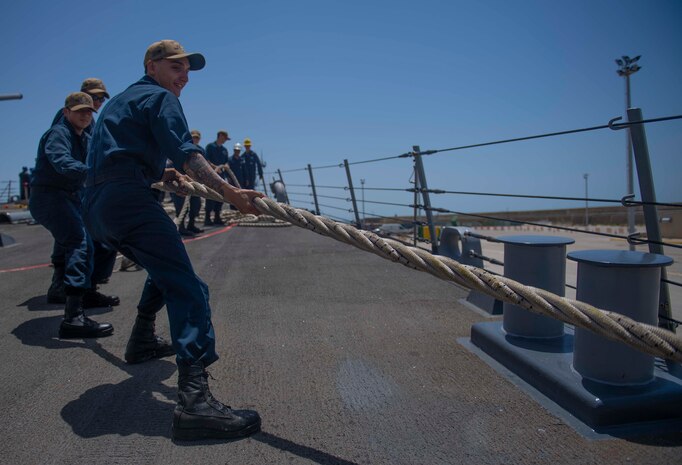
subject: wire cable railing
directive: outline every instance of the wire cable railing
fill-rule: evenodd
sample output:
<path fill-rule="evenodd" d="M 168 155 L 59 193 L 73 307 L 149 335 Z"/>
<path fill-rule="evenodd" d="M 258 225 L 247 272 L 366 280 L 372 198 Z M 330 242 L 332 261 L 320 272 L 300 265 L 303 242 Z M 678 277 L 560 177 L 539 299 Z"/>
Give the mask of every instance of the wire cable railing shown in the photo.
<path fill-rule="evenodd" d="M 622 118 L 615 118 L 610 120 L 608 124 L 588 127 L 584 128 L 569 130 L 547 133 L 537 135 L 514 138 L 482 143 L 466 145 L 440 149 L 420 151 L 420 155 L 431 155 L 439 153 L 454 151 L 473 148 L 495 145 L 536 139 L 550 137 L 600 130 L 609 128 L 614 130 L 623 129 L 636 124 L 641 124 L 668 121 L 682 118 L 682 115 L 677 115 L 673 116 L 663 117 L 639 121 L 640 122 L 632 122 L 614 123 Z M 409 156 L 409 152 L 402 155 Z"/>
<path fill-rule="evenodd" d="M 330 218 L 343 222 L 347 224 L 352 224 L 352 221 L 348 219 L 339 217 L 329 214 L 326 215 L 330 217 Z"/>
<path fill-rule="evenodd" d="M 661 281 L 675 286 L 682 287 L 682 283 L 674 281 L 667 279 L 661 279 Z"/>
<path fill-rule="evenodd" d="M 389 220 L 396 220 L 396 217 L 382 215 L 372 212 L 366 212 L 368 216 L 370 214 L 369 221 L 372 221 L 377 218 Z M 367 218 L 364 218 L 364 221 L 367 221 Z"/>
<path fill-rule="evenodd" d="M 653 118 L 635 122 L 624 122 L 616 123 L 621 117 L 611 119 L 607 124 L 587 127 L 576 129 L 552 132 L 528 136 L 519 137 L 487 142 L 437 149 L 425 150 L 419 151 L 419 155 L 431 155 L 441 153 L 481 147 L 510 143 L 580 133 L 606 129 L 618 130 L 627 128 L 634 125 L 644 124 L 682 119 L 682 115 Z M 407 152 L 397 155 L 356 161 L 347 163 L 350 165 L 355 165 L 389 160 L 403 158 L 413 157 L 416 152 Z M 332 168 L 343 168 L 343 162 L 338 164 L 326 165 L 311 167 L 311 169 L 318 170 Z M 294 168 L 296 169 L 282 170 L 281 173 L 290 173 L 294 172 L 307 171 L 309 168 Z"/>
<path fill-rule="evenodd" d="M 352 209 L 336 207 L 336 206 L 327 205 L 319 203 L 318 205 L 321 207 L 329 208 L 331 209 L 343 211 L 352 213 L 353 211 Z"/>
<path fill-rule="evenodd" d="M 647 239 L 640 239 L 635 235 L 625 236 L 614 234 L 567 227 L 563 226 L 550 225 L 545 223 L 538 223 L 527 221 L 515 220 L 470 213 L 455 211 L 443 208 L 432 207 L 428 207 L 421 205 L 417 207 L 427 210 L 443 213 L 450 213 L 464 216 L 468 216 L 504 222 L 509 222 L 526 225 L 535 226 L 580 233 L 614 238 L 623 239 L 629 242 L 635 242 L 639 244 L 654 244 L 677 248 L 682 248 L 682 245 L 668 243 Z"/>
<path fill-rule="evenodd" d="M 574 201 L 600 203 L 616 203 L 626 207 L 649 205 L 682 208 L 682 203 L 646 202 L 632 200 L 633 195 L 628 195 L 618 200 L 614 199 L 557 196 L 519 194 L 478 192 L 453 191 L 437 189 L 413 189 L 404 189 L 409 192 L 426 192 L 434 194 L 448 194 L 467 195 L 488 196 L 503 197 L 522 198 L 537 199 Z"/>
<path fill-rule="evenodd" d="M 322 195 L 318 194 L 317 197 L 322 198 L 332 199 L 336 200 L 340 200 L 348 202 L 351 200 L 348 198 L 334 196 L 330 196 Z M 311 193 L 310 195 L 312 195 Z"/>
<path fill-rule="evenodd" d="M 404 192 L 415 193 L 445 194 L 498 197 L 519 198 L 549 200 L 555 200 L 600 203 L 610 203 L 619 204 L 626 207 L 642 206 L 646 205 L 677 208 L 682 208 L 682 203 L 652 202 L 633 200 L 634 195 L 627 195 L 619 199 L 587 197 L 554 196 L 548 195 L 515 194 L 509 193 L 476 192 L 468 191 L 455 191 L 440 189 L 393 188 L 381 188 L 363 187 L 362 189 L 369 191 Z M 348 186 L 315 186 L 321 188 L 329 188 L 349 190 Z M 311 185 L 288 184 L 289 186 L 296 187 L 311 187 Z"/>
<path fill-rule="evenodd" d="M 312 196 L 312 193 L 298 192 L 287 191 L 288 196 L 295 195 Z"/>
<path fill-rule="evenodd" d="M 425 150 L 416 145 L 409 151 L 398 155 L 378 157 L 332 164 L 288 170 L 284 173 L 307 172 L 311 183 L 293 184 L 288 186 L 311 189 L 316 211 L 322 208 L 345 211 L 355 215 L 353 223 L 359 226 L 368 221 L 374 224 L 378 221 L 399 222 L 411 215 L 413 226 L 429 226 L 413 232 L 415 245 L 417 235 L 434 239 L 419 242 L 431 243 L 434 255 L 438 253 L 438 233 L 432 213 L 444 213 L 485 220 L 484 225 L 491 221 L 504 225 L 523 225 L 625 240 L 633 251 L 637 245 L 648 245 L 650 253 L 663 254 L 662 246 L 680 249 L 682 245 L 666 242 L 662 239 L 658 223 L 671 223 L 671 218 L 659 218 L 655 208 L 681 209 L 682 203 L 657 201 L 653 188 L 653 181 L 650 170 L 648 149 L 643 128 L 645 124 L 682 119 L 682 115 L 643 119 L 640 109 L 630 108 L 627 112 L 628 121 L 623 122 L 621 117 L 613 118 L 606 124 L 489 141 L 480 143 Z M 428 189 L 422 156 L 453 152 L 463 150 L 603 130 L 620 130 L 629 128 L 628 134 L 633 146 L 642 199 L 637 201 L 631 189 L 629 194 L 619 199 L 590 197 L 582 197 L 534 194 L 438 189 Z M 532 216 L 523 217 L 521 212 L 515 212 L 513 220 L 505 215 L 467 213 L 433 206 L 430 199 L 429 195 L 459 195 L 575 202 L 585 202 L 585 228 L 569 227 L 577 222 L 575 212 L 564 212 L 566 226 L 545 222 L 539 222 Z M 357 195 L 357 186 L 353 187 L 350 166 L 386 161 L 408 157 L 413 163 L 409 188 L 402 188 L 378 186 L 365 188 L 365 179 L 361 179 L 362 187 L 362 220 L 360 220 Z M 614 204 L 628 209 L 628 236 L 588 228 L 588 202 L 595 204 Z M 328 184 L 329 177 L 324 178 L 327 184 L 315 185 L 314 170 L 345 167 L 347 182 L 344 186 Z M 413 214 L 390 217 L 371 212 L 368 220 L 364 204 L 413 209 Z M 405 192 L 413 194 L 414 198 L 404 203 L 395 202 L 389 197 L 365 199 L 365 192 Z M 680 285 L 669 281 L 666 274 L 662 269 L 661 305 L 663 316 L 669 316 L 669 299 L 667 285 Z M 595 217 L 620 224 L 624 210 L 599 210 Z M 332 205 L 318 205 L 318 198 L 352 202 L 352 210 Z M 646 225 L 646 238 L 634 230 L 633 214 L 642 215 Z M 326 189 L 336 189 L 350 192 L 350 199 L 332 195 L 318 195 Z M 557 222 L 562 213 L 551 213 L 553 223 Z M 426 223 L 416 221 L 422 214 L 427 219 Z M 638 213 L 633 211 L 634 206 L 642 209 Z"/>
<path fill-rule="evenodd" d="M 395 206 L 409 208 L 413 208 L 413 205 L 409 204 L 403 204 L 388 202 L 364 200 L 365 203 L 381 205 Z"/>
<path fill-rule="evenodd" d="M 320 185 L 316 185 L 316 188 L 320 188 L 335 189 L 348 190 L 348 187 L 344 186 L 336 186 Z"/>

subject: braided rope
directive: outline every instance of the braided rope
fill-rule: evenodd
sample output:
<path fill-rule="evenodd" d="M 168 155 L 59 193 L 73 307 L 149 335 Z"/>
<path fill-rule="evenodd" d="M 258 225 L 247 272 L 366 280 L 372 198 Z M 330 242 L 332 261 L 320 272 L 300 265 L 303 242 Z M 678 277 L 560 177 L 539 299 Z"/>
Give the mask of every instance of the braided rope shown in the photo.
<path fill-rule="evenodd" d="M 174 223 L 177 225 L 175 226 L 179 226 L 183 223 L 189 212 L 190 201 L 190 197 L 189 195 L 184 197 L 183 205 L 180 212 L 179 213 L 174 220 Z"/>
<path fill-rule="evenodd" d="M 217 173 L 226 172 L 230 178 L 234 186 L 238 188 L 242 188 L 241 187 L 234 173 L 231 169 L 228 164 L 223 164 L 216 167 L 216 171 Z"/>
<path fill-rule="evenodd" d="M 434 255 L 424 249 L 408 246 L 394 240 L 382 238 L 371 232 L 359 230 L 351 226 L 266 198 L 256 198 L 253 203 L 259 211 L 295 225 L 348 244 L 411 268 L 431 274 L 437 277 L 486 294 L 499 300 L 513 304 L 537 314 L 547 316 L 589 330 L 606 338 L 624 343 L 636 349 L 649 354 L 682 363 L 682 339 L 674 333 L 665 329 L 641 323 L 618 313 L 602 310 L 586 303 L 558 296 L 545 290 L 527 286 L 512 280 L 469 265 L 464 265 L 448 257 Z M 192 182 L 186 189 L 193 189 L 193 194 L 223 201 L 221 195 L 200 183 Z M 154 185 L 156 189 L 167 190 L 175 187 Z"/>

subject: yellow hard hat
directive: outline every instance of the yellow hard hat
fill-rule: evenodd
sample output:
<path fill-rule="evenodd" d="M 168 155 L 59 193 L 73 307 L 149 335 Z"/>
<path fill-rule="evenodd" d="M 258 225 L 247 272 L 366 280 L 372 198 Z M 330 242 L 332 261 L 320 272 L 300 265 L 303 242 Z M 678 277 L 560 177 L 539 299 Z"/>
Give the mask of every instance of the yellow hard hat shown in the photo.
<path fill-rule="evenodd" d="M 252 144 L 251 145 L 251 140 L 249 138 L 245 138 L 247 139 L 244 139 L 243 145 L 246 146 L 251 146 Z"/>

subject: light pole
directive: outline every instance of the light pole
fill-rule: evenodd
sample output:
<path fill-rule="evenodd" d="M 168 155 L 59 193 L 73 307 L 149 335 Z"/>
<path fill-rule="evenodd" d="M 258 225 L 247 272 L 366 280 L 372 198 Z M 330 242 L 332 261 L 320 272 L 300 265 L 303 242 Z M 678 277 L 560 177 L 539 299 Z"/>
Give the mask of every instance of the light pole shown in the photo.
<path fill-rule="evenodd" d="M 588 181 L 589 173 L 584 173 L 583 177 L 585 181 L 585 228 L 587 229 L 589 225 L 588 203 Z"/>
<path fill-rule="evenodd" d="M 630 86 L 630 75 L 642 69 L 637 63 L 641 55 L 634 58 L 624 56 L 620 59 L 615 60 L 619 68 L 617 72 L 619 76 L 624 76 L 626 81 L 626 111 L 631 107 Z M 626 178 L 627 186 L 627 190 L 626 195 L 634 195 L 633 167 L 632 146 L 630 135 L 630 128 L 628 127 L 626 132 L 627 138 L 626 164 L 627 170 Z M 635 212 L 632 207 L 627 207 L 628 229 L 628 234 L 633 234 L 635 231 Z M 635 250 L 634 244 L 629 244 L 630 251 Z"/>
<path fill-rule="evenodd" d="M 362 196 L 362 225 L 364 229 L 365 217 L 365 194 L 364 189 L 365 179 L 360 179 L 361 184 Z"/>

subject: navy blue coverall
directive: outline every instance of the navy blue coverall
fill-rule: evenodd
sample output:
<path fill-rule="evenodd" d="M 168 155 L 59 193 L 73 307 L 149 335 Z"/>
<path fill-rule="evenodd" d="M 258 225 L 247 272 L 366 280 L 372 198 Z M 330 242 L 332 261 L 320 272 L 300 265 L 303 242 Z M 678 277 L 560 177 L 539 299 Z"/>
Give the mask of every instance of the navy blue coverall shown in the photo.
<path fill-rule="evenodd" d="M 242 189 L 255 189 L 256 173 L 261 179 L 263 176 L 263 171 L 261 162 L 256 153 L 248 149 L 242 156 L 244 163 L 243 177 L 244 181 L 242 185 Z"/>
<path fill-rule="evenodd" d="M 93 250 L 92 255 L 92 268 L 91 283 L 93 287 L 97 284 L 101 283 L 109 279 L 113 273 L 116 259 L 116 251 L 110 249 L 102 244 L 98 241 L 92 241 Z M 64 248 L 55 240 L 51 257 L 51 261 L 55 268 L 65 267 L 66 259 L 66 254 Z M 64 121 L 63 109 L 60 109 L 54 117 L 51 126 Z M 83 131 L 90 137 L 94 130 L 95 122 L 93 117 L 93 122 Z"/>
<path fill-rule="evenodd" d="M 227 164 L 229 156 L 227 150 L 224 146 L 219 145 L 215 142 L 212 142 L 206 145 L 206 160 L 217 166 L 220 165 Z M 205 206 L 205 216 L 206 220 L 210 220 L 210 215 L 213 211 L 216 221 L 220 219 L 220 213 L 223 203 L 214 200 L 206 199 Z M 227 179 L 227 176 L 224 172 L 219 174 L 223 179 Z"/>
<path fill-rule="evenodd" d="M 29 200 L 29 206 L 32 216 L 51 233 L 58 248 L 63 251 L 65 271 L 64 283 L 67 296 L 81 294 L 91 286 L 92 260 L 92 246 L 83 222 L 81 212 L 81 192 L 87 169 L 85 164 L 89 135 L 84 131 L 79 137 L 67 119 L 62 119 L 45 133 L 40 140 L 31 187 L 32 194 Z"/>
<path fill-rule="evenodd" d="M 239 187 L 242 187 L 244 183 L 244 159 L 241 155 L 237 157 L 234 155 L 232 155 L 229 160 L 229 166 L 239 184 Z"/>
<path fill-rule="evenodd" d="M 181 105 L 177 97 L 162 87 L 151 76 L 145 76 L 120 94 L 111 99 L 98 118 L 88 156 L 88 175 L 83 201 L 84 219 L 94 238 L 116 249 L 145 269 L 148 275 L 138 307 L 139 314 L 155 314 L 166 304 L 169 317 L 171 336 L 178 362 L 190 363 L 200 361 L 206 366 L 218 359 L 215 349 L 215 338 L 211 318 L 208 287 L 195 273 L 176 226 L 160 205 L 150 185 L 162 178 L 168 157 L 177 169 L 182 167 L 191 153 L 203 153 L 203 149 L 193 143 Z"/>

